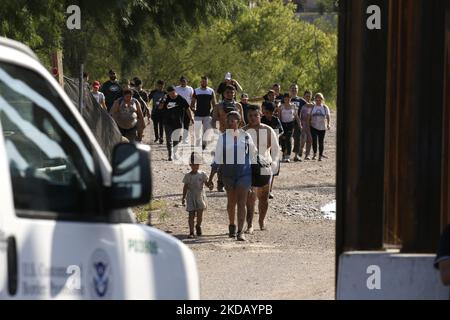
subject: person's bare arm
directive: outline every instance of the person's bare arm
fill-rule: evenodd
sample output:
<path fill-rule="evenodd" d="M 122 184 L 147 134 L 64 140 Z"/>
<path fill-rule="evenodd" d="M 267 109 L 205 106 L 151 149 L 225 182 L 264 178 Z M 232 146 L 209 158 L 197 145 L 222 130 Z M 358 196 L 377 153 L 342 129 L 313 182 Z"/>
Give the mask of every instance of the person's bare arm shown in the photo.
<path fill-rule="evenodd" d="M 330 130 L 330 112 L 328 106 L 327 108 L 327 117 L 326 115 L 327 121 L 327 129 Z"/>
<path fill-rule="evenodd" d="M 238 81 L 233 79 L 233 84 L 236 85 L 238 91 L 243 91 L 242 87 L 239 83 Z"/>
<path fill-rule="evenodd" d="M 269 144 L 271 156 L 273 162 L 277 162 L 280 160 L 281 156 L 281 149 L 279 143 L 279 137 L 276 133 L 271 127 L 267 126 L 268 133 L 268 138 L 270 142 Z"/>
<path fill-rule="evenodd" d="M 214 177 L 217 172 L 217 170 L 214 165 L 213 167 L 212 165 L 211 170 L 208 181 L 207 182 L 207 186 L 211 189 L 212 189 L 214 185 L 213 180 Z"/>
<path fill-rule="evenodd" d="M 214 110 L 214 106 L 217 105 L 217 100 L 215 92 L 212 92 L 211 106 Z"/>
<path fill-rule="evenodd" d="M 136 103 L 137 107 L 138 125 L 137 127 L 138 131 L 138 141 L 141 141 L 143 136 L 143 132 L 145 128 L 145 122 L 141 107 L 139 102 L 137 101 Z"/>
<path fill-rule="evenodd" d="M 194 111 L 195 113 L 196 109 L 196 104 L 197 100 L 195 96 L 193 96 L 191 101 L 190 110 Z"/>
<path fill-rule="evenodd" d="M 192 124 L 194 123 L 194 119 L 193 114 L 190 108 L 187 108 L 185 109 L 188 116 Z"/>
<path fill-rule="evenodd" d="M 312 115 L 312 111 L 313 111 L 311 108 L 311 112 L 309 112 L 307 119 L 307 123 L 310 128 L 311 128 Z"/>
<path fill-rule="evenodd" d="M 302 129 L 301 122 L 299 117 L 298 114 L 298 110 L 296 109 L 294 114 L 295 120 L 296 120 L 298 125 L 300 129 L 301 131 Z"/>
<path fill-rule="evenodd" d="M 212 119 L 212 124 L 211 122 L 212 128 L 217 129 L 217 122 L 219 118 L 219 104 L 215 104 L 214 108 L 213 106 Z"/>
<path fill-rule="evenodd" d="M 277 105 L 274 110 L 274 113 L 273 113 L 276 117 L 280 117 L 281 110 L 281 106 L 279 106 Z"/>
<path fill-rule="evenodd" d="M 236 105 L 239 111 L 241 118 L 240 122 L 239 127 L 241 127 L 245 126 L 244 114 L 242 106 L 240 103 L 236 103 Z"/>
<path fill-rule="evenodd" d="M 441 278 L 442 283 L 447 286 L 450 286 L 450 259 L 446 259 L 448 260 L 441 261 L 439 264 L 439 267 Z"/>

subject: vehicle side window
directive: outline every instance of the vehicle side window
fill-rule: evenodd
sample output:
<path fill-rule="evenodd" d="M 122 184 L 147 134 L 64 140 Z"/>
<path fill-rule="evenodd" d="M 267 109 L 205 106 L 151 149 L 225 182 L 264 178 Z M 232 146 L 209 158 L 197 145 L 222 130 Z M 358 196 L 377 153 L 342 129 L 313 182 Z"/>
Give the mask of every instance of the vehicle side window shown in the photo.
<path fill-rule="evenodd" d="M 90 145 L 76 120 L 57 93 L 46 80 L 34 72 L 24 68 L 0 62 L 0 121 L 3 132 L 7 156 L 9 162 L 16 212 L 39 215 L 39 212 L 87 216 L 97 213 L 99 208 L 99 197 L 95 172 L 95 159 Z"/>

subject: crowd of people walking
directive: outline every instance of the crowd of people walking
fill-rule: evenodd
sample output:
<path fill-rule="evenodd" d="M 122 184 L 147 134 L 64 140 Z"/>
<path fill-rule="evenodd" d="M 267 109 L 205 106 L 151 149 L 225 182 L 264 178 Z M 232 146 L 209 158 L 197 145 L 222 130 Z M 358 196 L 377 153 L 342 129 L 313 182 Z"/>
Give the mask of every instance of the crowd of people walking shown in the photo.
<path fill-rule="evenodd" d="M 322 93 L 317 93 L 313 96 L 311 91 L 305 90 L 302 98 L 298 96 L 299 90 L 298 85 L 292 83 L 289 92 L 282 94 L 280 84 L 274 84 L 263 97 L 250 99 L 238 81 L 228 72 L 216 90 L 210 87 L 208 77 L 202 75 L 199 88 L 190 87 L 188 78 L 181 76 L 178 85 L 166 85 L 165 81 L 158 80 L 154 89 L 147 93 L 140 78 L 118 80 L 115 70 L 109 70 L 109 80 L 102 85 L 96 80 L 92 86 L 92 94 L 102 108 L 111 115 L 123 136 L 130 142 L 142 140 L 146 125 L 145 119 L 153 123 L 154 143 L 163 144 L 165 138 L 167 150 L 167 161 L 173 161 L 176 157 L 175 149 L 179 144 L 196 146 L 189 155 L 190 172 L 184 176 L 182 202 L 189 214 L 189 239 L 202 235 L 203 214 L 207 207 L 207 200 L 204 188 L 214 189 L 214 178 L 217 174 L 217 191 L 227 194 L 228 234 L 239 241 L 246 241 L 246 235 L 254 232 L 253 219 L 257 201 L 259 230 L 266 230 L 265 220 L 269 205 L 269 200 L 274 198 L 272 191 L 275 177 L 279 174 L 281 161 L 286 163 L 328 159 L 323 150 L 326 131 L 330 129 L 330 113 Z M 207 163 L 201 153 L 211 151 L 211 163 Z M 210 175 L 200 169 L 202 163 L 211 167 Z M 251 102 L 261 100 L 260 104 Z M 192 132 L 194 139 L 189 140 Z"/>

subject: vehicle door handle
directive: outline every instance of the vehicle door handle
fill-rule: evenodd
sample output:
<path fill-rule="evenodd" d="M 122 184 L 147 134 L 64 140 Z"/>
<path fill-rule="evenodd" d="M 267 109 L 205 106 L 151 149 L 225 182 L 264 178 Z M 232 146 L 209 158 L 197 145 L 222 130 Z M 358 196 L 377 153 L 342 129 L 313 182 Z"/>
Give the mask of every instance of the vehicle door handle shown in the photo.
<path fill-rule="evenodd" d="M 11 236 L 7 238 L 7 270 L 8 286 L 8 290 L 9 294 L 13 296 L 17 293 L 18 283 L 18 263 L 17 250 L 16 241 L 15 237 Z"/>

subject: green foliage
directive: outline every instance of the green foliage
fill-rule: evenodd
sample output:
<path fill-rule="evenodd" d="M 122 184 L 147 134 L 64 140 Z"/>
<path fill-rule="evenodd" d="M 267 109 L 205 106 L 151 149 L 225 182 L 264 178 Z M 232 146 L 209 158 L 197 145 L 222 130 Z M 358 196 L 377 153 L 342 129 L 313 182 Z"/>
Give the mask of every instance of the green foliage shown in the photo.
<path fill-rule="evenodd" d="M 64 14 L 63 3 L 57 0 L 39 1 L 13 0 L 3 0 L 0 6 L 0 36 L 6 37 L 17 40 L 26 44 L 36 51 L 38 55 L 46 60 L 51 50 L 60 47 L 61 28 L 59 26 L 64 24 Z"/>
<path fill-rule="evenodd" d="M 77 76 L 80 64 L 84 63 L 91 79 L 106 80 L 107 69 L 114 68 L 119 72 L 119 77 L 140 76 L 148 88 L 153 86 L 157 79 L 164 79 L 168 83 L 176 84 L 181 75 L 187 76 L 193 86 L 198 86 L 201 75 L 208 75 L 211 80 L 210 86 L 217 87 L 229 70 L 251 96 L 262 96 L 275 81 L 281 83 L 283 91 L 287 91 L 290 83 L 298 83 L 301 90 L 322 91 L 328 99 L 334 99 L 336 92 L 336 69 L 337 41 L 335 21 L 325 18 L 315 20 L 314 24 L 301 21 L 294 15 L 294 5 L 284 5 L 282 0 L 258 0 L 255 8 L 249 9 L 247 0 L 109 0 L 99 0 L 95 3 L 85 0 L 48 0 L 44 2 L 20 0 L 5 0 L 0 7 L 0 34 L 26 43 L 41 56 L 44 63 L 49 64 L 48 56 L 55 49 L 62 48 L 64 55 L 64 67 L 66 75 Z M 66 8 L 72 4 L 79 5 L 82 13 L 82 30 L 68 30 L 66 26 Z M 329 4 L 335 1 L 323 0 Z"/>
<path fill-rule="evenodd" d="M 323 14 L 326 12 L 337 12 L 338 10 L 338 6 L 339 0 L 317 0 L 317 5 L 321 14 Z"/>
<path fill-rule="evenodd" d="M 297 83 L 301 90 L 309 89 L 315 91 L 321 91 L 330 99 L 334 99 L 336 94 L 336 72 L 337 38 L 336 33 L 325 33 L 313 24 L 301 21 L 295 17 L 293 5 L 284 6 L 281 1 L 259 1 L 257 7 L 251 10 L 243 10 L 235 20 L 225 19 L 217 19 L 211 24 L 198 29 L 186 29 L 184 33 L 168 38 L 157 32 L 152 36 L 154 40 L 144 45 L 144 57 L 139 60 L 139 65 L 132 69 L 131 73 L 141 75 L 149 88 L 160 78 L 175 85 L 181 75 L 187 76 L 193 86 L 199 85 L 200 78 L 204 73 L 212 80 L 210 85 L 216 88 L 223 79 L 225 73 L 231 71 L 234 76 L 251 96 L 261 96 L 276 82 L 280 83 L 284 91 L 293 83 Z"/>
<path fill-rule="evenodd" d="M 166 219 L 170 216 L 169 211 L 169 206 L 167 202 L 163 200 L 152 200 L 148 205 L 144 206 L 140 206 L 133 208 L 133 211 L 137 221 L 140 223 L 148 222 L 148 219 L 154 218 L 158 218 L 158 221 L 164 223 Z M 152 216 L 157 213 L 156 217 Z"/>

